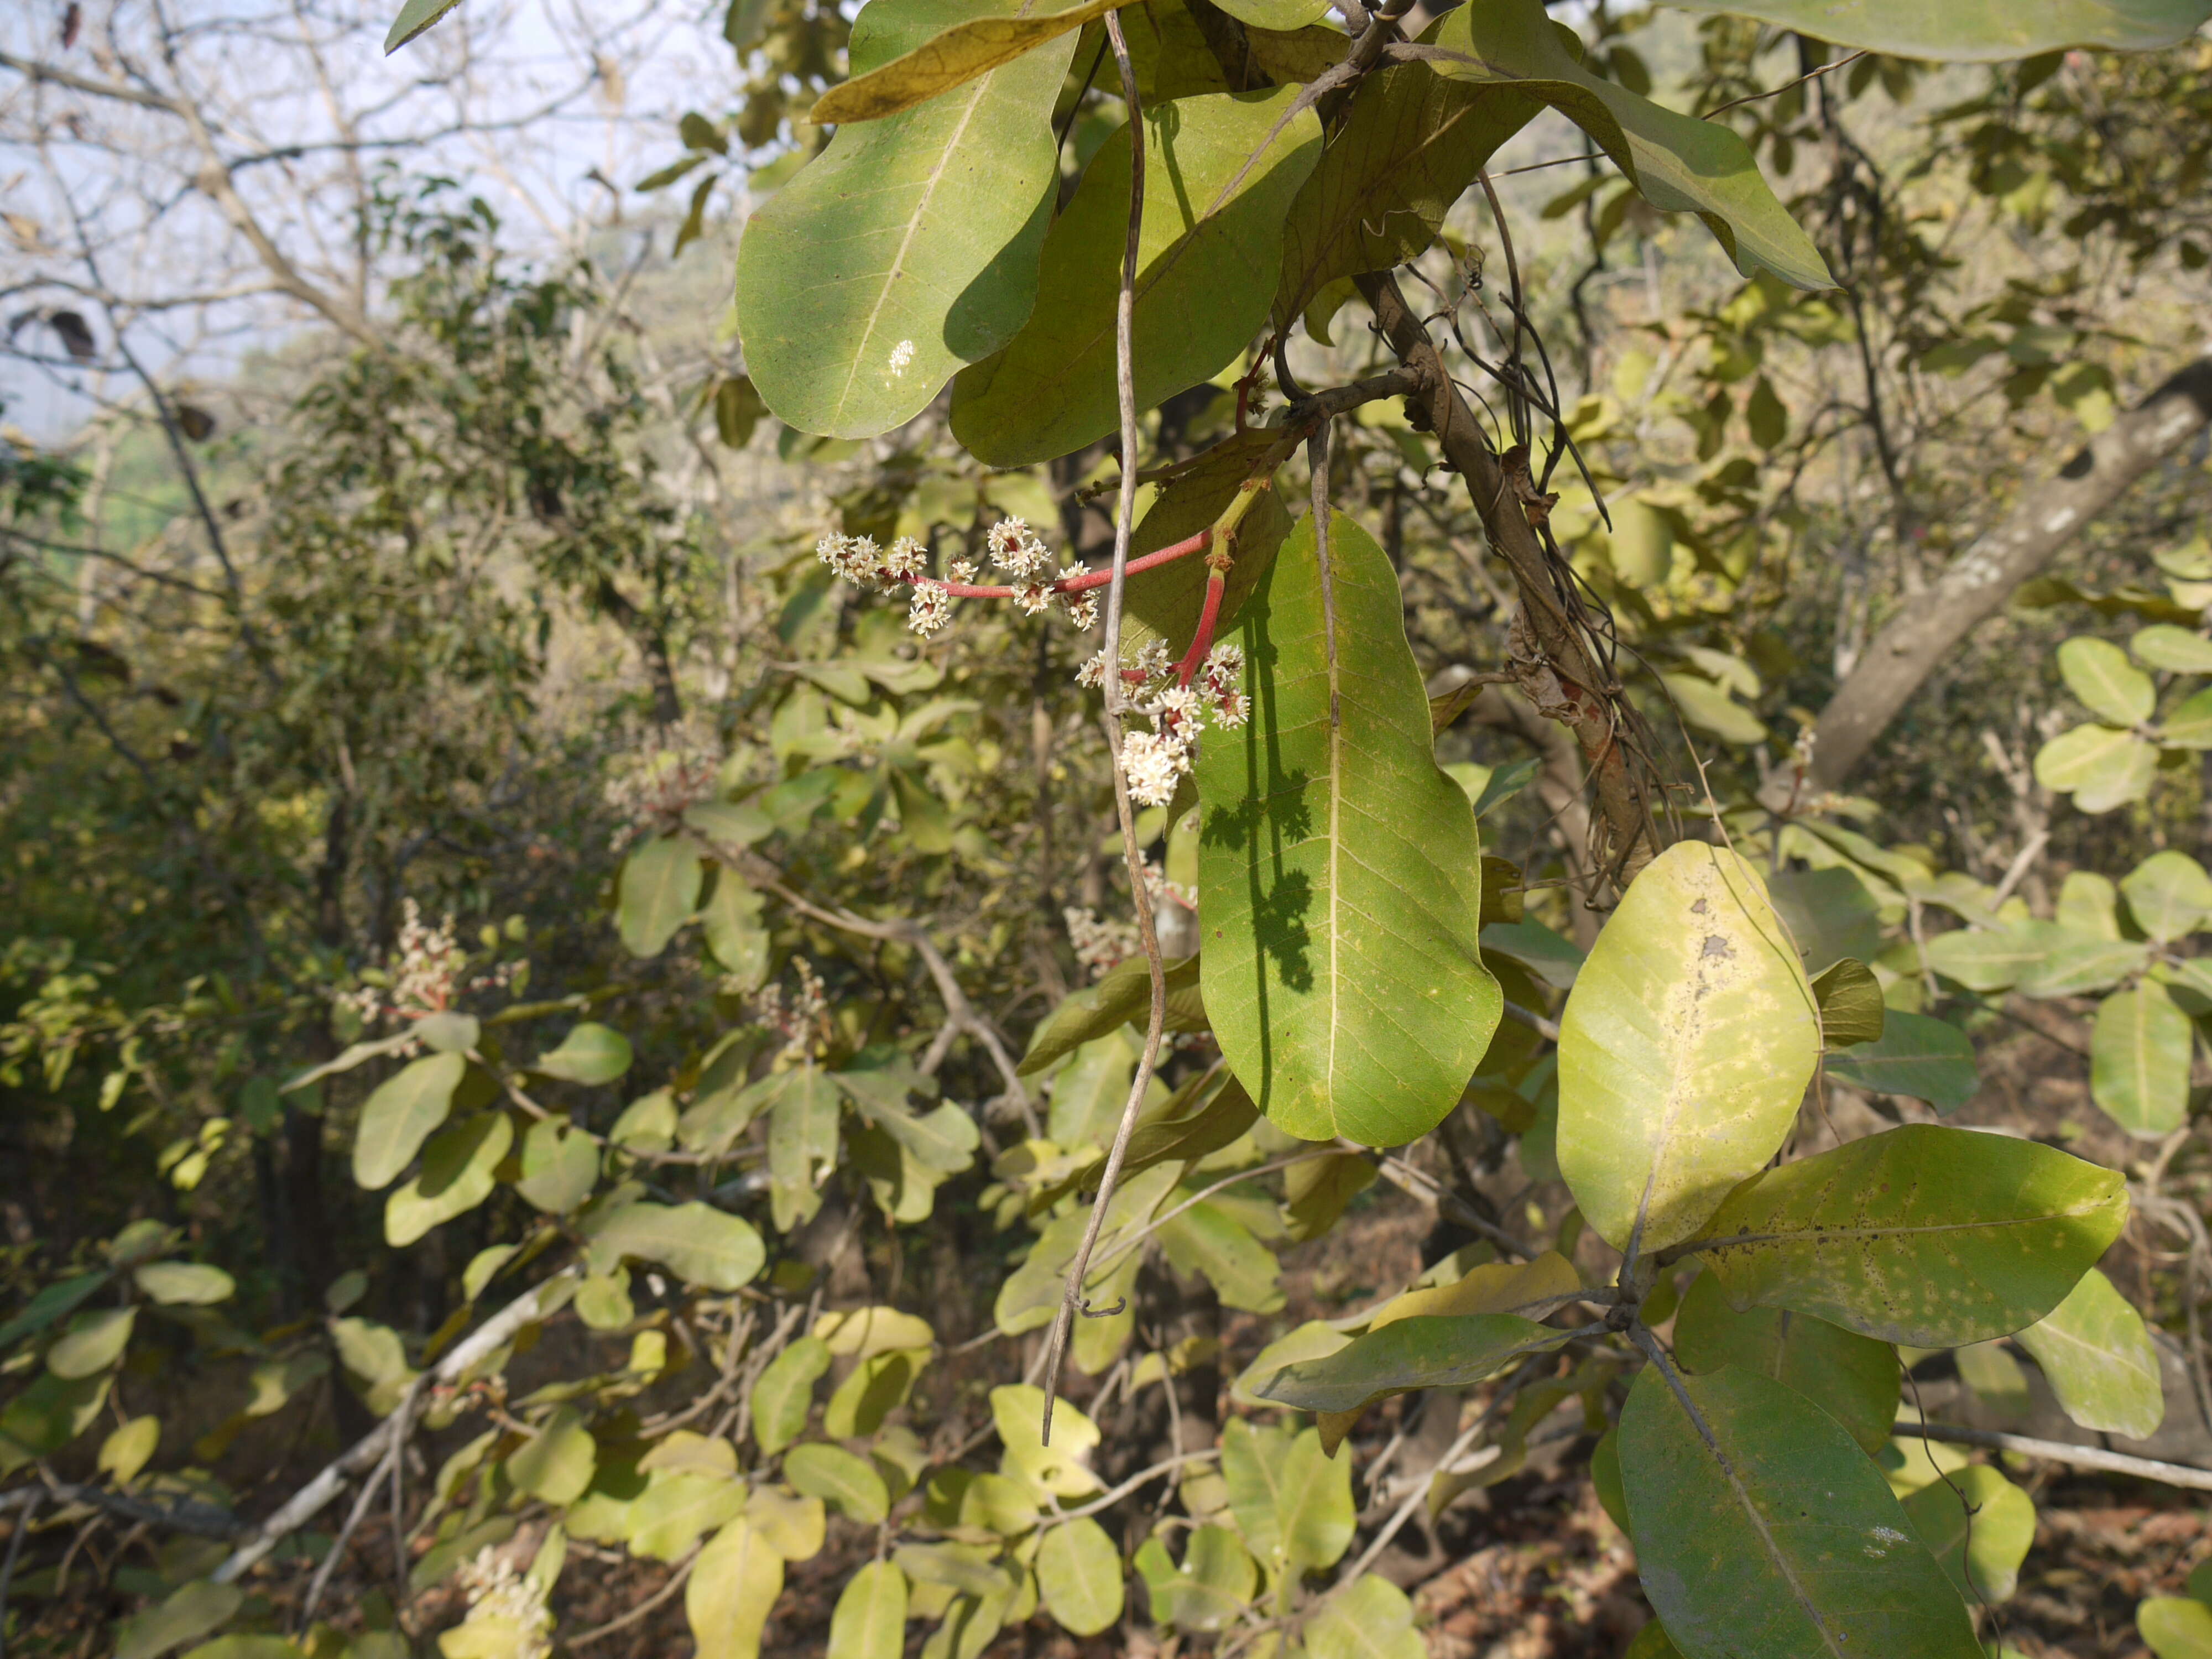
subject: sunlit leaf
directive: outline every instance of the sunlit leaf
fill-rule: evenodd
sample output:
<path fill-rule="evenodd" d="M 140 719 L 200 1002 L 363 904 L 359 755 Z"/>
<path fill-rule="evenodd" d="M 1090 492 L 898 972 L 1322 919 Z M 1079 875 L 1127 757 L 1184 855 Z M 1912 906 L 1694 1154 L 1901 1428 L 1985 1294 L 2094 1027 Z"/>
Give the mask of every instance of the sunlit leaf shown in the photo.
<path fill-rule="evenodd" d="M 2174 850 L 2154 853 L 2118 884 L 2127 899 L 2130 915 L 2150 939 L 2172 944 L 2199 928 L 2212 915 L 2212 878 L 2196 860 Z"/>
<path fill-rule="evenodd" d="M 1413 1605 L 1404 1592 L 1388 1580 L 1370 1572 L 1328 1599 L 1304 1628 L 1307 1659 L 1423 1659 L 1430 1650 L 1415 1622 Z"/>
<path fill-rule="evenodd" d="M 2144 1440 L 2154 1433 L 2163 1420 L 2165 1406 L 2159 1355 L 2142 1316 L 2100 1271 L 2092 1267 L 2051 1315 L 2014 1334 L 2014 1339 L 2036 1360 L 2067 1416 L 2082 1427 Z"/>
<path fill-rule="evenodd" d="M 1304 1410 L 1334 1413 L 1354 1410 L 1392 1395 L 1427 1389 L 1462 1387 L 1487 1377 L 1522 1356 L 1557 1349 L 1571 1334 L 1509 1314 L 1449 1316 L 1415 1316 L 1357 1338 L 1336 1352 L 1287 1364 L 1250 1390 L 1260 1398 Z"/>
<path fill-rule="evenodd" d="M 1253 714 L 1245 729 L 1209 732 L 1196 769 L 1205 812 L 1200 852 L 1206 947 L 1201 955 L 1206 1005 L 1226 1062 L 1269 1121 L 1300 1138 L 1395 1146 L 1425 1133 L 1455 1105 L 1500 1017 L 1502 994 L 1480 960 L 1479 839 L 1466 795 L 1435 763 L 1425 694 L 1405 634 L 1401 597 L 1387 555 L 1349 519 L 1334 514 L 1328 539 L 1335 640 L 1328 637 L 1311 517 L 1292 535 L 1248 607 L 1239 631 Z"/>
<path fill-rule="evenodd" d="M 513 1121 L 504 1111 L 476 1112 L 445 1128 L 425 1146 L 419 1174 L 392 1192 L 387 1200 L 385 1218 L 386 1242 L 396 1247 L 411 1244 L 435 1227 L 468 1212 L 488 1199 L 496 1184 L 496 1171 L 514 1139 Z"/>
<path fill-rule="evenodd" d="M 1766 1171 L 1740 1186 L 1711 1219 L 1697 1248 L 1735 1307 L 1790 1307 L 1886 1341 L 1949 1348 L 2013 1333 L 2051 1313 L 2115 1238 L 2128 1213 L 2124 1176 L 2035 1142 L 1939 1126 L 1908 1125 Z"/>
<path fill-rule="evenodd" d="M 785 1456 L 784 1476 L 799 1492 L 819 1498 L 852 1520 L 870 1527 L 882 1522 L 889 1512 L 890 1498 L 881 1476 L 868 1462 L 840 1447 L 822 1443 L 810 1443 L 793 1448 Z"/>
<path fill-rule="evenodd" d="M 228 1299 L 235 1291 L 235 1282 L 229 1273 L 209 1264 L 175 1261 L 148 1262 L 133 1269 L 132 1277 L 141 1291 L 156 1303 L 167 1305 L 210 1306 Z"/>
<path fill-rule="evenodd" d="M 1694 1233 L 1732 1187 L 1767 1164 L 1791 1127 L 1820 1051 L 1820 1032 L 1812 992 L 1754 869 L 1730 851 L 1685 841 L 1664 852 L 1638 875 L 1594 946 L 1562 1013 L 1559 1058 L 1559 1167 L 1594 1231 L 1630 1253 L 1662 1249 Z"/>
<path fill-rule="evenodd" d="M 2084 812 L 2099 813 L 2143 798 L 2148 793 L 2158 764 L 2158 748 L 2128 731 L 2094 723 L 2073 728 L 2045 744 L 2038 751 L 2033 768 L 2037 781 L 2048 789 L 2075 796 L 2075 805 Z"/>
<path fill-rule="evenodd" d="M 1055 168 L 1051 111 L 1076 44 L 1071 32 L 904 112 L 842 127 L 828 147 L 748 220 L 738 257 L 737 313 L 752 384 L 779 417 L 803 432 L 866 438 L 902 424 L 924 408 L 959 368 L 994 353 L 1020 329 L 1034 302 Z M 1019 27 L 1014 0 L 993 0 L 983 17 L 975 0 L 873 0 L 859 12 L 849 51 L 856 78 L 824 100 L 851 99 L 869 72 L 953 28 Z"/>
<path fill-rule="evenodd" d="M 137 1310 L 127 1307 L 88 1311 L 76 1316 L 67 1332 L 46 1350 L 46 1368 L 55 1376 L 71 1380 L 88 1377 L 106 1370 L 119 1358 L 128 1343 L 134 1326 Z"/>
<path fill-rule="evenodd" d="M 783 1585 L 783 1559 L 741 1515 L 721 1529 L 699 1555 L 685 1589 L 685 1607 L 698 1659 L 758 1659 L 763 1629 Z"/>
<path fill-rule="evenodd" d="M 653 836 L 640 843 L 625 860 L 618 882 L 617 924 L 623 944 L 637 957 L 657 956 L 696 908 L 704 877 L 704 862 L 699 845 L 688 835 Z"/>
<path fill-rule="evenodd" d="M 422 1145 L 444 1121 L 468 1063 L 459 1054 L 440 1054 L 416 1060 L 378 1087 L 363 1104 L 353 1153 L 353 1173 L 358 1186 L 377 1191 L 390 1183 L 413 1159 Z"/>
<path fill-rule="evenodd" d="M 1121 1616 L 1125 1598 L 1123 1570 L 1120 1553 L 1098 1522 L 1085 1516 L 1047 1531 L 1039 1547 L 1036 1565 L 1040 1595 L 1047 1611 L 1066 1631 L 1080 1637 L 1094 1636 L 1111 1627 Z"/>
<path fill-rule="evenodd" d="M 2091 1033 L 2091 1092 L 2098 1105 L 2132 1134 L 2147 1139 L 2160 1139 L 2187 1120 L 2194 1031 L 2191 1023 L 2162 985 L 2147 981 L 2135 989 L 2113 993 L 2100 1004 Z"/>
<path fill-rule="evenodd" d="M 2209 0 L 2039 0 L 2033 4 L 1929 5 L 1917 0 L 1861 0 L 1844 7 L 1828 0 L 1669 0 L 1678 9 L 1746 15 L 1825 40 L 1900 57 L 1955 62 L 1990 62 L 2027 58 L 2066 46 L 2105 46 L 2124 50 L 2152 50 L 2183 40 L 2212 15 Z"/>
<path fill-rule="evenodd" d="M 825 1659 L 899 1659 L 903 1650 L 908 1597 L 906 1576 L 894 1562 L 878 1559 L 866 1563 L 848 1578 L 832 1613 Z"/>
<path fill-rule="evenodd" d="M 792 1443 L 804 1430 L 810 1413 L 813 1386 L 830 1369 L 831 1356 L 826 1344 L 811 1335 L 797 1339 L 763 1370 L 751 1395 L 754 1437 L 764 1455 L 774 1455 Z"/>
<path fill-rule="evenodd" d="M 541 1429 L 506 1459 L 506 1474 L 516 1490 L 556 1505 L 573 1503 L 588 1487 L 597 1463 L 597 1448 L 580 1412 L 573 1407 L 559 1407 Z"/>
<path fill-rule="evenodd" d="M 2027 1494 L 1989 1465 L 1972 1465 L 1943 1480 L 1928 1485 L 1903 1502 L 1919 1536 L 1941 1565 L 1962 1597 L 1998 1602 L 2009 1599 L 2016 1589 L 2018 1571 L 2034 1538 L 2036 1510 Z"/>
<path fill-rule="evenodd" d="M 629 1255 L 661 1264 L 684 1281 L 710 1290 L 733 1291 L 753 1279 L 765 1263 L 765 1248 L 751 1224 L 696 1201 L 674 1206 L 640 1201 L 618 1208 L 589 1229 L 589 1249 L 594 1261 L 611 1263 Z"/>
<path fill-rule="evenodd" d="M 824 94 L 812 106 L 808 119 L 819 125 L 881 120 L 961 86 L 1061 37 L 1129 0 L 1089 0 L 1075 8 L 1030 16 L 989 16 L 957 22 L 889 62 L 874 65 Z"/>
<path fill-rule="evenodd" d="M 633 1058 L 632 1044 L 620 1032 L 603 1024 L 587 1022 L 576 1025 L 566 1034 L 559 1046 L 532 1063 L 531 1069 L 543 1075 L 577 1084 L 595 1085 L 614 1081 L 627 1072 Z"/>

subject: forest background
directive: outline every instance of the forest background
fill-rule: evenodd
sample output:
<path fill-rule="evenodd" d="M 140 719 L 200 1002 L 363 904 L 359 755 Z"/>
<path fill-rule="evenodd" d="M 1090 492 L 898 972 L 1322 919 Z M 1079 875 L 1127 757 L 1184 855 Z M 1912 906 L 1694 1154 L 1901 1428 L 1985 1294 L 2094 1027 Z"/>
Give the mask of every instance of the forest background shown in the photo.
<path fill-rule="evenodd" d="M 820 145 L 808 106 L 843 76 L 852 9 L 794 1 L 471 6 L 388 60 L 383 11 L 338 3 L 38 6 L 0 22 L 0 1314 L 30 1318 L 51 1288 L 156 1257 L 220 1271 L 223 1295 L 179 1292 L 100 1361 L 106 1390 L 52 1449 L 1 1423 L 18 1504 L 0 1580 L 8 1642 L 30 1651 L 154 1658 L 214 1629 L 428 1642 L 484 1600 L 453 1574 L 483 1550 L 542 1568 L 548 1528 L 453 1501 L 455 1434 L 392 1461 L 408 1537 L 351 1528 L 346 1506 L 292 1534 L 242 1610 L 161 1625 L 210 1540 L 88 1493 L 262 1514 L 391 1410 L 549 1233 L 569 1132 L 532 1139 L 556 1118 L 641 1161 L 617 1176 L 779 1234 L 773 1270 L 709 1317 L 654 1273 L 594 1272 L 523 1356 L 534 1378 L 623 1370 L 639 1411 L 669 1419 L 841 1310 L 894 1307 L 927 1322 L 890 1422 L 941 1462 L 1030 1374 L 1045 1339 L 1000 1286 L 1048 1249 L 1024 1203 L 1050 1178 L 1023 1151 L 1109 1130 L 1136 1055 L 1118 1020 L 1056 1069 L 1016 1073 L 1036 1033 L 1135 949 L 1107 750 L 1060 621 L 964 615 L 945 635 L 833 580 L 815 556 L 825 530 L 980 548 L 989 525 L 1020 516 L 1065 564 L 1110 550 L 1109 442 L 1049 464 L 988 472 L 956 449 L 942 402 L 880 438 L 821 439 L 785 426 L 748 377 L 728 295 L 744 219 Z M 1569 125 L 1545 116 L 1445 219 L 1415 270 L 1443 301 L 1510 289 L 1572 441 L 1550 526 L 1618 639 L 1620 674 L 1686 822 L 1716 803 L 1784 861 L 1853 871 L 1847 926 L 1900 1012 L 1942 1013 L 1972 1039 L 1942 1100 L 1831 1080 L 1826 1133 L 1933 1119 L 1988 1126 L 2128 1172 L 2137 1212 L 2105 1269 L 2162 1333 L 2166 1409 L 2155 1436 L 2078 1429 L 2040 1372 L 2002 1348 L 1918 1363 L 1923 1409 L 1954 1420 L 2185 1463 L 2212 1463 L 2199 1333 L 2212 1251 L 2203 1221 L 2212 1176 L 2186 1118 L 2130 1118 L 2124 1090 L 2095 1076 L 2097 999 L 1929 955 L 1959 921 L 2069 923 L 2118 938 L 2111 883 L 2212 836 L 2212 744 L 2160 724 L 2093 647 L 2161 628 L 2197 641 L 2134 647 L 2161 688 L 2207 667 L 2206 270 L 2212 50 L 2069 52 L 1988 65 L 1846 56 L 1784 30 L 1662 9 L 1561 7 L 1593 74 L 1733 127 L 1750 143 L 1842 286 L 1743 277 L 1705 228 L 1651 210 Z M 1442 1137 L 1405 1156 L 1283 1170 L 1281 1146 L 1209 1147 L 1233 1230 L 1129 1255 L 1125 1321 L 1066 1398 L 1104 1425 L 1107 1485 L 1171 1465 L 1260 1407 L 1239 1385 L 1261 1347 L 1303 1320 L 1342 1316 L 1502 1232 L 1602 1264 L 1547 1149 L 1542 1075 L 1473 1091 Z M 1492 920 L 1514 998 L 1542 1022 L 1570 982 L 1599 915 L 1572 896 L 1600 884 L 1582 759 L 1497 671 L 1515 603 L 1434 434 L 1381 400 L 1338 423 L 1334 498 L 1370 528 L 1407 599 L 1406 629 L 1429 691 L 1440 701 L 1438 750 L 1517 875 Z M 1601 1427 L 1607 1378 L 1545 1402 L 1490 1471 L 1461 1470 L 1457 1419 L 1370 1419 L 1356 1554 L 1419 1590 L 1434 1653 L 1620 1652 L 1647 1617 L 1620 1529 L 1577 1479 Z M 2016 1462 L 2040 1510 L 2006 1632 L 2021 1652 L 2136 1653 L 2136 1603 L 2179 1594 L 2204 1550 L 2201 1517 L 2172 1487 L 2057 1462 Z M 419 1192 L 418 1226 L 356 1180 L 371 1091 L 422 1018 L 458 1015 L 528 1106 L 469 1202 Z M 891 1074 L 937 1115 L 938 1162 L 853 1129 L 799 1156 L 717 1142 L 693 1116 L 783 1052 Z M 698 1534 L 626 1553 L 570 1523 L 562 1644 L 683 1640 Z M 769 1650 L 831 1641 L 832 1607 L 883 1534 L 834 1502 L 823 1553 L 794 1558 Z M 1147 417 L 1162 459 L 1182 459 L 1264 415 L 1247 358 Z M 1293 352 L 1308 383 L 1339 385 L 1389 367 L 1348 284 L 1313 302 Z M 1196 834 L 1155 809 L 1139 823 L 1160 865 L 1164 925 L 1194 939 Z M 1070 88 L 1061 167 L 1071 192 L 1121 118 L 1109 97 Z M 2039 757 L 2084 711 L 2121 735 L 2072 769 Z M 1143 31 L 1196 39 L 1218 17 L 1206 0 L 1153 0 Z M 11 1322 L 6 1392 L 41 1376 L 53 1332 Z M 964 1628 L 1003 1651 L 1073 1639 L 1016 1614 Z M 1176 1624 L 1171 1591 L 1098 1640 L 1140 1643 Z M 640 850 L 736 834 L 754 850 L 714 860 Z M 1890 651 L 1900 620 L 1956 616 L 1948 637 Z M 1960 564 L 2003 553 L 1998 574 L 1961 599 Z M 1468 311 L 1517 355 L 1510 306 Z M 702 805 L 766 813 L 766 829 L 693 816 Z M 2184 1038 L 2192 1111 L 2212 1072 Z M 836 1351 L 839 1385 L 883 1356 Z"/>

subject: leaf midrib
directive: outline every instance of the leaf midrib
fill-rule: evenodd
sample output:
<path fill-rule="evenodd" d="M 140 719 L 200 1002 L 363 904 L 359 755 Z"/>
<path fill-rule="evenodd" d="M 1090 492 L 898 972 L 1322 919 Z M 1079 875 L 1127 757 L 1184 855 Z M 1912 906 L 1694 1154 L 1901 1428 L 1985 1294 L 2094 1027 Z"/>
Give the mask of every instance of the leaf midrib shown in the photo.
<path fill-rule="evenodd" d="M 2021 1226 L 2029 1226 L 2091 1215 L 2111 1206 L 2112 1197 L 2108 1196 L 2083 1201 L 2063 1209 L 2027 1216 L 1987 1220 L 1865 1227 L 1838 1227 L 1806 1231 L 1734 1235 L 1692 1242 L 1691 1255 L 1726 1248 L 1768 1243 L 1846 1242 L 1890 1236 L 1911 1237 L 1964 1231 L 1982 1231 Z"/>

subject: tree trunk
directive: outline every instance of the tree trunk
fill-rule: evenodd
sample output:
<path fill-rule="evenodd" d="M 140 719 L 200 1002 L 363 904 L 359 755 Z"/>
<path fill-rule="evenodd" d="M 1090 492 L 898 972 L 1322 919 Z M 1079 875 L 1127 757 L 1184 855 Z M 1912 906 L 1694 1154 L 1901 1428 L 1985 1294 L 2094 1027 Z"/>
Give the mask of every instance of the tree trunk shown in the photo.
<path fill-rule="evenodd" d="M 2077 453 L 2057 475 L 2025 495 L 1998 527 L 1978 538 L 1954 559 L 1936 584 L 1889 621 L 1827 704 L 1817 722 L 1810 777 L 1820 787 L 1838 787 L 1920 686 L 1973 628 L 2001 609 L 2016 587 L 2042 569 L 2076 535 L 2130 487 L 2212 422 L 2212 354 L 2184 368 Z"/>

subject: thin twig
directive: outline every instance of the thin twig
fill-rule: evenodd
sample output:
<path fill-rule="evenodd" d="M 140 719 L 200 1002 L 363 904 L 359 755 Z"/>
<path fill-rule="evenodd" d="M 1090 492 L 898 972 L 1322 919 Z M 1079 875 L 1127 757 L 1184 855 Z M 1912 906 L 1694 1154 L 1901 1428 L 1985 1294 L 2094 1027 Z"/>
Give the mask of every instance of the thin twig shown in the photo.
<path fill-rule="evenodd" d="M 1048 1527 L 1091 1516 L 1109 1508 L 1149 1482 L 1186 1464 L 1212 1461 L 1219 1455 L 1218 1449 L 1210 1448 L 1177 1455 L 1139 1472 L 1103 1495 L 1076 1509 L 1060 1511 L 1046 1519 Z"/>
<path fill-rule="evenodd" d="M 23 1545 L 44 1495 L 33 1487 L 22 1494 L 9 1494 L 22 1511 L 15 1522 L 4 1560 L 0 1560 L 0 1659 L 6 1659 L 6 1601 Z"/>
<path fill-rule="evenodd" d="M 567 1640 L 566 1645 L 572 1649 L 589 1644 L 636 1623 L 672 1597 L 687 1582 L 704 1547 L 696 1545 L 679 1561 L 667 1583 L 641 1603 L 614 1620 Z"/>
<path fill-rule="evenodd" d="M 2080 1468 L 2137 1477 L 2185 1489 L 2212 1492 L 2212 1470 L 2014 1434 L 1946 1425 L 1899 1420 L 1893 1426 L 1893 1433 L 2008 1451 Z"/>
<path fill-rule="evenodd" d="M 345 1522 L 314 1575 L 295 1624 L 295 1630 L 305 1631 L 311 1626 L 314 1613 L 351 1540 L 377 1497 L 382 1478 L 398 1455 L 400 1441 L 395 1437 L 382 1462 L 364 1482 Z"/>
<path fill-rule="evenodd" d="M 1045 1352 L 1041 1441 L 1048 1445 L 1059 1372 L 1083 1298 L 1083 1285 L 1163 1043 L 1166 1010 L 1165 968 L 1145 879 L 1145 867 L 1121 756 L 1127 691 L 1120 672 L 1126 580 L 1133 531 L 1139 429 L 1133 380 L 1133 314 L 1145 194 L 1145 133 L 1140 98 L 1118 13 L 1109 11 L 1105 20 L 1128 107 L 1132 160 L 1131 197 L 1116 314 L 1116 369 L 1121 452 L 1114 556 L 1105 628 L 1104 660 L 1115 670 L 1105 678 L 1103 721 L 1109 743 L 1116 810 L 1140 940 L 1150 970 L 1151 998 L 1146 1038 L 1079 1249 L 1071 1267 Z"/>

